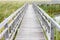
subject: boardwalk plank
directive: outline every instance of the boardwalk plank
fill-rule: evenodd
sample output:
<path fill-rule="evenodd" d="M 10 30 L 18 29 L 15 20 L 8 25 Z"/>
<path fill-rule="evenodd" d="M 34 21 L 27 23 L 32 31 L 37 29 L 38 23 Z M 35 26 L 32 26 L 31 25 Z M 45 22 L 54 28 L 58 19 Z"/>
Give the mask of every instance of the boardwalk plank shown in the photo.
<path fill-rule="evenodd" d="M 19 29 L 15 40 L 45 40 L 44 34 L 42 29 L 38 21 L 33 8 L 32 5 L 28 5 L 28 7 L 25 14 L 24 19 L 23 18 L 22 23 Z"/>

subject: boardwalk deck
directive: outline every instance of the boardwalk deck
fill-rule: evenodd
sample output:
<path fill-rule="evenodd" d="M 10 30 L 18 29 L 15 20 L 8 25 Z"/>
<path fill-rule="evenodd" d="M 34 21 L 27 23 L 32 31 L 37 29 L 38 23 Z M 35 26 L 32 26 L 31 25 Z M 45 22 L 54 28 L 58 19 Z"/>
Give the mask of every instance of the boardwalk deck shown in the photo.
<path fill-rule="evenodd" d="M 15 40 L 45 40 L 44 34 L 42 29 L 36 16 L 33 8 L 32 5 L 28 5 L 28 7 L 26 11 L 25 15 L 22 21 L 22 23 L 19 29 L 16 37 Z"/>

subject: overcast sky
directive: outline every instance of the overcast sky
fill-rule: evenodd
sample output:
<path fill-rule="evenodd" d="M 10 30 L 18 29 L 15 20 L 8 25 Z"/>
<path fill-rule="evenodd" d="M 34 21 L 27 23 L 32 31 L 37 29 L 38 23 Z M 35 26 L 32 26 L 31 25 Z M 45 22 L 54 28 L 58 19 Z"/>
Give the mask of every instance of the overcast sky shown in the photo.
<path fill-rule="evenodd" d="M 1 1 L 52 1 L 50 0 L 0 0 Z"/>

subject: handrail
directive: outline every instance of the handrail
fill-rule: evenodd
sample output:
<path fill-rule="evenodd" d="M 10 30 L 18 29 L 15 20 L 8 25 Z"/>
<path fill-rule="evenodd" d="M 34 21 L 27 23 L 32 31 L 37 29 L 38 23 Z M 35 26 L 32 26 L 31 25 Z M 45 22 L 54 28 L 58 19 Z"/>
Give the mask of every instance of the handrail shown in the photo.
<path fill-rule="evenodd" d="M 4 26 L 4 30 L 0 33 L 0 40 L 4 39 L 5 40 L 12 40 L 13 39 L 12 36 L 14 36 L 18 28 L 23 17 L 24 16 L 23 11 L 25 11 L 28 5 L 27 3 L 25 4 L 21 7 L 22 8 L 16 9 L 18 10 L 13 13 L 7 18 L 2 22 L 0 24 L 0 29 L 2 29 Z M 1 31 L 2 30 L 0 30 L 0 31 Z"/>
<path fill-rule="evenodd" d="M 42 13 L 46 16 L 48 20 L 52 20 L 51 21 L 56 27 L 57 28 L 58 28 L 60 32 L 60 26 L 57 22 L 53 20 L 54 19 L 50 17 L 43 9 L 36 5 L 36 6 L 40 11 Z"/>
<path fill-rule="evenodd" d="M 22 10 L 22 8 L 27 4 L 24 4 L 24 6 L 18 9 L 7 18 L 2 22 L 0 24 L 0 30 L 3 25 L 4 25 L 10 20 L 21 10 Z"/>
<path fill-rule="evenodd" d="M 40 19 L 41 23 L 41 24 L 44 30 L 45 29 L 46 30 L 46 34 L 48 38 L 48 40 L 54 40 L 54 28 L 55 26 L 58 30 L 59 32 L 60 30 L 60 26 L 57 22 L 56 24 L 56 20 L 55 22 L 44 10 L 43 12 L 43 8 L 42 10 L 39 6 L 36 5 L 38 4 L 33 3 L 33 7 L 35 11 L 37 11 L 40 15 L 42 19 L 42 20 L 41 22 L 41 20 Z M 45 23 L 46 27 L 47 26 L 49 27 L 44 28 L 42 24 L 42 23 L 44 24 L 44 23 L 45 21 Z M 42 21 L 43 21 L 44 21 L 43 22 Z"/>
<path fill-rule="evenodd" d="M 60 25 L 55 21 L 44 11 L 42 11 L 44 10 L 39 7 L 38 8 L 41 10 L 42 14 L 43 12 L 44 14 L 47 18 L 48 20 L 52 20 L 51 21 L 56 27 L 57 28 L 58 28 L 60 32 Z"/>

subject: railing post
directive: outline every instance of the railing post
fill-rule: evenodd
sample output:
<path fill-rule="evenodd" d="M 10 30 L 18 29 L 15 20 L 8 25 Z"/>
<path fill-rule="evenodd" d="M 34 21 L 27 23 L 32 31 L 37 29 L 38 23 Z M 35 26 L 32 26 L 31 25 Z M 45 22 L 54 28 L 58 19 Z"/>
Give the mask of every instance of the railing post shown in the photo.
<path fill-rule="evenodd" d="M 51 40 L 54 40 L 54 27 L 51 21 Z"/>
<path fill-rule="evenodd" d="M 8 26 L 8 24 L 6 22 L 5 28 L 9 27 Z"/>
<path fill-rule="evenodd" d="M 15 12 L 3 21 L 0 25 L 0 29 L 3 28 L 4 28 L 0 35 L 0 40 L 12 40 L 14 37 L 18 28 L 19 27 L 24 15 L 23 12 L 24 11 L 26 10 L 27 4 L 26 4 L 21 8 L 20 8 Z M 12 19 L 12 20 L 11 21 L 11 19 Z"/>
<path fill-rule="evenodd" d="M 37 6 L 37 4 L 33 3 L 33 7 L 35 11 L 37 11 L 37 13 L 40 13 L 40 16 L 42 14 L 43 16 L 44 17 L 44 15 L 47 17 L 47 21 L 46 18 L 42 18 L 42 16 L 41 17 L 42 18 L 42 22 L 41 23 L 42 23 L 42 26 L 44 26 L 43 24 L 47 25 L 45 29 L 46 29 L 46 33 L 48 40 L 55 40 L 54 36 L 55 28 L 57 28 L 59 32 L 60 31 L 60 25 L 54 21 L 46 12 L 43 11 L 39 6 Z M 50 27 L 50 29 L 47 27 L 48 26 L 47 24 L 51 25 L 49 27 Z M 51 31 L 49 32 L 49 30 Z M 46 19 L 46 22 L 45 22 Z M 43 14 L 45 14 L 43 15 Z M 45 23 L 44 22 L 45 22 Z M 47 23 L 48 22 L 48 23 Z M 58 39 L 57 40 L 58 40 Z"/>
<path fill-rule="evenodd" d="M 9 38 L 8 34 L 8 30 L 7 30 L 4 36 L 5 38 L 5 40 Z"/>
<path fill-rule="evenodd" d="M 8 30 L 7 30 L 4 35 L 5 39 L 5 40 L 9 38 L 9 34 Z M 8 24 L 6 22 L 5 28 L 9 27 L 8 26 Z"/>

